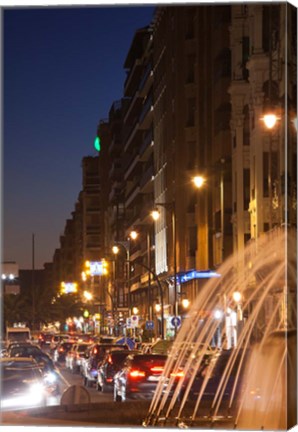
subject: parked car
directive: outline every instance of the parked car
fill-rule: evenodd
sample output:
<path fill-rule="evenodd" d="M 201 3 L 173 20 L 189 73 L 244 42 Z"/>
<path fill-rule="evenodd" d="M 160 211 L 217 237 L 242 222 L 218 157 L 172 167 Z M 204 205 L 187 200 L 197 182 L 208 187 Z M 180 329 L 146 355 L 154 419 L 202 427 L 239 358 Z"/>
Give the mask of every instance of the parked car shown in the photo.
<path fill-rule="evenodd" d="M 97 374 L 97 378 L 96 387 L 98 391 L 105 392 L 109 390 L 112 390 L 113 386 L 113 380 L 114 376 L 121 368 L 124 362 L 128 355 L 135 353 L 140 353 L 140 351 L 132 351 L 125 349 L 127 350 L 116 350 L 106 353 L 103 359 L 99 364 Z"/>
<path fill-rule="evenodd" d="M 32 407 L 46 406 L 47 401 L 47 388 L 44 381 L 42 373 L 34 359 L 30 358 L 2 358 L 0 361 L 1 387 L 1 411 L 22 409 Z"/>
<path fill-rule="evenodd" d="M 97 379 L 97 375 L 98 363 L 103 360 L 104 356 L 107 351 L 112 352 L 110 351 L 128 349 L 128 345 L 100 344 L 93 344 L 90 351 L 88 360 L 84 364 L 84 368 L 82 371 L 84 385 L 87 387 L 91 386 L 96 383 Z"/>
<path fill-rule="evenodd" d="M 69 352 L 72 347 L 74 343 L 75 342 L 67 342 L 63 341 L 59 343 L 53 353 L 53 359 L 55 363 L 62 362 L 64 362 L 66 358 L 66 354 Z"/>
<path fill-rule="evenodd" d="M 151 399 L 164 369 L 167 359 L 167 355 L 155 354 L 131 354 L 133 355 L 128 355 L 124 362 L 122 368 L 114 375 L 114 401 L 119 402 L 134 398 Z M 178 371 L 180 372 L 174 375 L 177 377 L 177 383 L 183 371 Z"/>
<path fill-rule="evenodd" d="M 85 343 L 77 343 L 72 346 L 72 347 L 70 351 L 66 354 L 65 364 L 66 368 L 69 368 L 74 374 L 74 372 L 78 372 L 80 371 L 80 367 L 82 363 L 82 359 L 87 350 L 90 345 L 91 344 Z"/>

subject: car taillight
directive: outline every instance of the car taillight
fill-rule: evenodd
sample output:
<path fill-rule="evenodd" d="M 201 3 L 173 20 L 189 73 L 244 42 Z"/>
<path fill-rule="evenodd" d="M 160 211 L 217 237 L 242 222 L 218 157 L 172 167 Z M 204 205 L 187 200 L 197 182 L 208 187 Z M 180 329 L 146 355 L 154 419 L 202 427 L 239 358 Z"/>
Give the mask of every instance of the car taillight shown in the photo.
<path fill-rule="evenodd" d="M 151 368 L 150 367 L 151 372 L 156 373 L 162 373 L 164 369 L 162 366 L 155 366 Z"/>
<path fill-rule="evenodd" d="M 107 360 L 108 363 L 111 364 L 113 363 L 112 358 L 109 354 L 109 356 Z"/>
<path fill-rule="evenodd" d="M 129 377 L 136 378 L 145 377 L 145 372 L 140 370 L 131 370 L 129 374 L 131 376 Z"/>
<path fill-rule="evenodd" d="M 107 383 L 108 382 L 112 382 L 113 380 L 113 378 L 106 378 Z"/>
<path fill-rule="evenodd" d="M 171 373 L 171 377 L 172 376 L 177 378 L 184 377 L 184 372 L 181 370 L 179 370 L 179 371 Z"/>

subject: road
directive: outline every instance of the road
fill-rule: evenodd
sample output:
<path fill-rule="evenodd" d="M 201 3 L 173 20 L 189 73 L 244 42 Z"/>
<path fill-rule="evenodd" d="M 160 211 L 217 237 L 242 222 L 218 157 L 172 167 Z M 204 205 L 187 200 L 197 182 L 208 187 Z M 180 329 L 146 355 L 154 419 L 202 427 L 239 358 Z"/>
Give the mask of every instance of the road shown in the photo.
<path fill-rule="evenodd" d="M 82 376 L 78 373 L 73 374 L 69 370 L 65 368 L 65 364 L 57 365 L 61 376 L 60 383 L 61 381 L 61 393 L 66 390 L 69 386 L 74 385 L 78 385 L 83 386 L 83 380 Z M 107 402 L 113 402 L 113 395 L 112 390 L 108 393 L 103 393 L 96 390 L 95 386 L 93 387 L 88 387 L 87 390 L 90 395 L 92 403 Z"/>

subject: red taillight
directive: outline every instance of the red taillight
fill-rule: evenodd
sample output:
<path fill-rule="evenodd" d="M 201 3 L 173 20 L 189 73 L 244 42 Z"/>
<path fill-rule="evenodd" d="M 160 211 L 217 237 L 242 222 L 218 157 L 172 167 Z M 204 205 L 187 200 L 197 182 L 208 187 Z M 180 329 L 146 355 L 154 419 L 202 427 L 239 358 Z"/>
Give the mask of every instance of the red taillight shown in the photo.
<path fill-rule="evenodd" d="M 112 382 L 113 380 L 113 378 L 107 378 L 106 381 L 108 382 Z"/>
<path fill-rule="evenodd" d="M 107 361 L 110 365 L 111 364 L 113 363 L 111 355 L 109 355 Z"/>
<path fill-rule="evenodd" d="M 171 377 L 172 376 L 177 378 L 184 377 L 184 372 L 181 370 L 176 372 L 171 373 Z"/>
<path fill-rule="evenodd" d="M 150 372 L 157 373 L 162 373 L 164 369 L 162 366 L 155 366 L 150 369 L 152 371 Z"/>
<path fill-rule="evenodd" d="M 134 378 L 145 377 L 145 373 L 144 371 L 136 370 L 131 370 L 129 374 L 130 376 L 130 377 Z"/>

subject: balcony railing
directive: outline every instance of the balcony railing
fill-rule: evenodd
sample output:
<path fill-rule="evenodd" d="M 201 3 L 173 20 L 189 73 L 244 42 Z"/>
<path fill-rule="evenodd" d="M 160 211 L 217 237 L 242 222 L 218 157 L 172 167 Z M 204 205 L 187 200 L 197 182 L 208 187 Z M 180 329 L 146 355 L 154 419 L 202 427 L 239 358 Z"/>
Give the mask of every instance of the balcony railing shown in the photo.
<path fill-rule="evenodd" d="M 149 96 L 146 100 L 143 106 L 142 112 L 141 113 L 139 117 L 139 122 L 141 125 L 146 116 L 151 109 L 152 105 L 152 96 Z"/>

